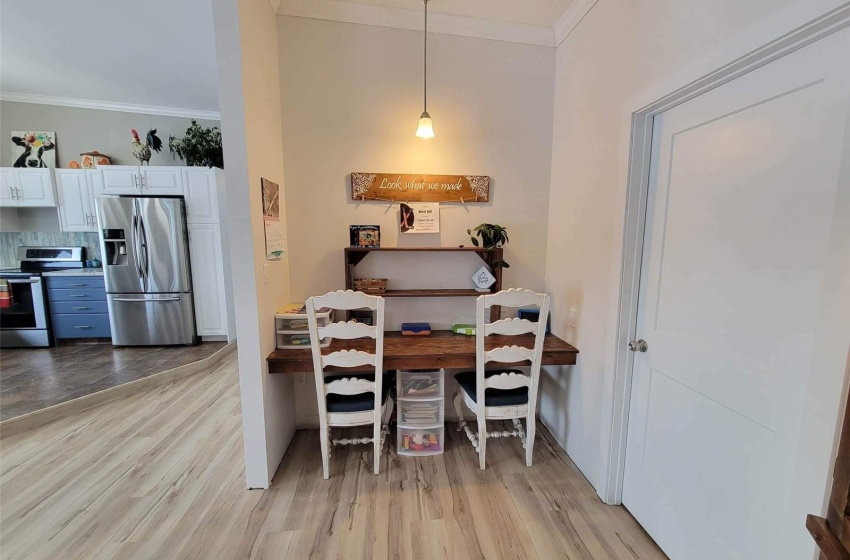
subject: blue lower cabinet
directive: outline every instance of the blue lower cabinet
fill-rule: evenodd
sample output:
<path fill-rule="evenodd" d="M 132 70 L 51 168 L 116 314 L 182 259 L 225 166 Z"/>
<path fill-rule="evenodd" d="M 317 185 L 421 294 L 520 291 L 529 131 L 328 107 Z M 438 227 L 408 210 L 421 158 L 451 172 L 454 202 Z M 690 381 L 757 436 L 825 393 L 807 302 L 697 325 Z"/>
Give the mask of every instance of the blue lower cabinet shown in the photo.
<path fill-rule="evenodd" d="M 52 319 L 54 337 L 58 339 L 77 338 L 111 338 L 111 333 L 106 295 L 102 277 L 78 277 L 62 276 L 62 277 L 47 277 L 48 298 Z"/>
<path fill-rule="evenodd" d="M 54 336 L 57 338 L 78 338 L 111 337 L 109 318 L 108 314 L 55 314 L 53 317 L 53 324 Z"/>

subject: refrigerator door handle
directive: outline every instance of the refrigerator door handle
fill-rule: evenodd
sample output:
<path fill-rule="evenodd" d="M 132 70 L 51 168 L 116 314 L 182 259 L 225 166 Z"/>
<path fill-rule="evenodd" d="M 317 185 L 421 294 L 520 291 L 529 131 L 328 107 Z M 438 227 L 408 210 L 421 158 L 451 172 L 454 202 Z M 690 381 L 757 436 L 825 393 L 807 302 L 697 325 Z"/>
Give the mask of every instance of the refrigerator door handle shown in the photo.
<path fill-rule="evenodd" d="M 156 302 L 181 301 L 181 296 L 171 296 L 165 298 L 147 299 L 125 298 L 115 297 L 112 301 L 127 302 L 139 302 L 141 303 Z"/>
<path fill-rule="evenodd" d="M 139 254 L 138 229 L 138 216 L 134 214 L 132 218 L 132 229 L 131 240 L 132 244 L 134 265 L 136 270 L 137 275 L 140 279 L 144 279 L 140 265 Z"/>
<path fill-rule="evenodd" d="M 143 216 L 138 216 L 141 236 L 141 247 L 144 252 L 140 256 L 145 282 L 147 284 L 149 275 L 150 263 L 150 258 L 148 248 L 147 238 L 145 225 Z"/>

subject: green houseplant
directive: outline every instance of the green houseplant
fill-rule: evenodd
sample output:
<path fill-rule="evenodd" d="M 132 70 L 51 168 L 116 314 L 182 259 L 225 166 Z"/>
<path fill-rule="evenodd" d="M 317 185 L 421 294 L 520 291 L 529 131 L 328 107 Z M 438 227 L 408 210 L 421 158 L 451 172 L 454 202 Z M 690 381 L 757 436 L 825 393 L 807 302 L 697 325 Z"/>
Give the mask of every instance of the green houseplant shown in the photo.
<path fill-rule="evenodd" d="M 510 241 L 507 233 L 506 228 L 495 224 L 481 224 L 467 231 L 474 246 L 489 249 L 501 248 Z M 492 263 L 493 268 L 499 267 L 508 268 L 511 266 L 504 260 L 500 260 Z"/>
<path fill-rule="evenodd" d="M 189 166 L 202 166 L 223 168 L 223 154 L 221 133 L 218 127 L 204 128 L 193 119 L 183 138 L 179 139 L 172 135 L 169 136 L 169 149 L 175 159 L 178 157 Z"/>

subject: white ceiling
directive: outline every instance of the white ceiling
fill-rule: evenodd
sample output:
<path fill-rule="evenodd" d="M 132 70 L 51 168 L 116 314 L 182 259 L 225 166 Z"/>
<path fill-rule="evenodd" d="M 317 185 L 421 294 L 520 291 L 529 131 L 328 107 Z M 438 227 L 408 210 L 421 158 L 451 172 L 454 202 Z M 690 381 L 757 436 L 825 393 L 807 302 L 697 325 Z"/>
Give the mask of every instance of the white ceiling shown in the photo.
<path fill-rule="evenodd" d="M 4 0 L 0 5 L 0 91 L 46 96 L 208 111 L 218 111 L 218 89 L 211 0 L 148 0 L 132 2 L 117 2 L 113 0 L 88 0 L 84 2 L 8 2 Z"/>
<path fill-rule="evenodd" d="M 429 13 L 440 13 L 497 20 L 506 22 L 554 27 L 570 5 L 573 0 L 429 0 L 428 7 Z M 344 0 L 350 2 L 422 10 L 423 6 L 423 0 Z"/>

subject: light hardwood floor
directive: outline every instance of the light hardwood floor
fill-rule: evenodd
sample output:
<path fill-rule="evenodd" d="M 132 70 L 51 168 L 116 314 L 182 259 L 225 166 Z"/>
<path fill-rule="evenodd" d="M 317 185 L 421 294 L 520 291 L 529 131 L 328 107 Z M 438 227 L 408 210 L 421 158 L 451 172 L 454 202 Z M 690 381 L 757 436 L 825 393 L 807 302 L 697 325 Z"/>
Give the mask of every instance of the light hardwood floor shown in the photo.
<path fill-rule="evenodd" d="M 488 470 L 479 472 L 477 455 L 451 426 L 444 456 L 412 460 L 393 453 L 394 439 L 388 440 L 380 476 L 372 476 L 370 446 L 335 448 L 329 481 L 322 480 L 318 437 L 315 431 L 298 431 L 269 491 L 246 491 L 244 483 L 239 395 L 235 354 L 213 371 L 105 405 L 0 441 L 0 556 L 4 559 L 136 558 L 143 559 L 331 558 L 396 559 L 486 558 L 539 559 L 661 559 L 665 557 L 624 508 L 605 506 L 544 428 L 539 427 L 533 468 L 525 468 L 521 447 L 515 438 L 488 442 Z"/>

